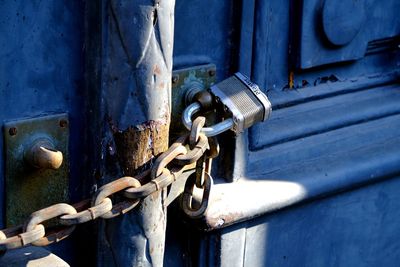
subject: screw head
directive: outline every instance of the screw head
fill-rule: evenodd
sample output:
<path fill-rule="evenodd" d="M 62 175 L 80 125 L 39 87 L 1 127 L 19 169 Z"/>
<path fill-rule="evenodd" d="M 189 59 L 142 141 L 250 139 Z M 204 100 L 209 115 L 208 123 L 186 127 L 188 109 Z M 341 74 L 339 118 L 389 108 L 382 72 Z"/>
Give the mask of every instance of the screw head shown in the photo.
<path fill-rule="evenodd" d="M 59 125 L 61 128 L 65 128 L 68 124 L 69 123 L 65 120 L 63 119 L 59 121 Z"/>
<path fill-rule="evenodd" d="M 11 127 L 9 130 L 9 135 L 14 136 L 17 134 L 17 128 L 15 127 Z"/>
<path fill-rule="evenodd" d="M 171 81 L 172 79 L 172 83 L 174 84 L 178 82 L 179 80 L 179 76 L 177 75 L 173 75 Z"/>
<path fill-rule="evenodd" d="M 213 77 L 214 75 L 215 77 L 216 71 L 214 69 L 210 69 L 208 72 L 209 76 Z"/>

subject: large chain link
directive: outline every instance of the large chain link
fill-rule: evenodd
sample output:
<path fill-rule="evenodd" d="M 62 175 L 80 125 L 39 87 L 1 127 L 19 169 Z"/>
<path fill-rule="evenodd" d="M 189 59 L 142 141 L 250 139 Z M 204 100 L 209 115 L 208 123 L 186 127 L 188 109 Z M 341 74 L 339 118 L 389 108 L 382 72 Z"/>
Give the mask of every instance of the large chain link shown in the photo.
<path fill-rule="evenodd" d="M 208 153 L 203 153 L 200 158 L 196 162 L 195 172 L 189 176 L 185 184 L 184 193 L 183 191 L 181 206 L 183 211 L 191 218 L 199 218 L 205 213 L 208 206 L 208 202 L 213 181 L 211 175 L 210 176 L 211 170 L 212 159 L 219 155 L 219 148 L 218 143 L 215 138 L 210 138 L 209 146 Z M 193 121 L 190 136 L 190 145 L 195 146 L 199 141 L 203 135 L 201 131 L 205 123 L 205 117 L 198 117 Z M 202 191 L 202 194 L 200 198 L 196 198 L 194 193 L 195 187 L 197 191 Z"/>
<path fill-rule="evenodd" d="M 93 199 L 87 199 L 73 205 L 62 203 L 56 204 L 32 213 L 24 225 L 9 228 L 0 230 L 0 252 L 9 249 L 21 247 L 32 244 L 38 246 L 46 246 L 52 243 L 62 240 L 70 235 L 78 224 L 89 222 L 98 218 L 109 219 L 128 212 L 137 206 L 141 199 L 153 193 L 161 190 L 171 185 L 184 171 L 194 167 L 192 164 L 196 162 L 210 149 L 208 140 L 205 135 L 199 132 L 204 124 L 203 118 L 200 123 L 196 122 L 194 127 L 190 134 L 187 134 L 177 139 L 166 152 L 162 153 L 156 160 L 151 170 L 146 171 L 134 177 L 123 177 L 102 186 L 96 193 Z M 141 185 L 139 181 L 150 175 L 151 180 L 148 183 Z M 49 228 L 45 222 L 50 220 L 52 221 L 51 225 L 56 225 Z M 112 198 L 113 195 L 120 196 Z M 117 198 L 119 201 L 115 202 Z"/>

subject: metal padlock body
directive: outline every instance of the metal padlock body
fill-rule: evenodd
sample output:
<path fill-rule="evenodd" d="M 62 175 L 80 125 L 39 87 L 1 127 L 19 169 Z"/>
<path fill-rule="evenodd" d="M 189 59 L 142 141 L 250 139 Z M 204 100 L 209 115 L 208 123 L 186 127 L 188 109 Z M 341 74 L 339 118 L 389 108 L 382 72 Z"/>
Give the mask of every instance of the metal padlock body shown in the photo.
<path fill-rule="evenodd" d="M 266 95 L 261 91 L 257 85 L 250 81 L 250 79 L 244 75 L 238 72 L 233 76 L 217 84 L 212 86 L 209 90 L 214 96 L 217 102 L 218 102 L 226 107 L 231 115 L 234 123 L 232 130 L 237 134 L 242 132 L 256 123 L 268 119 L 272 111 L 272 106 Z"/>

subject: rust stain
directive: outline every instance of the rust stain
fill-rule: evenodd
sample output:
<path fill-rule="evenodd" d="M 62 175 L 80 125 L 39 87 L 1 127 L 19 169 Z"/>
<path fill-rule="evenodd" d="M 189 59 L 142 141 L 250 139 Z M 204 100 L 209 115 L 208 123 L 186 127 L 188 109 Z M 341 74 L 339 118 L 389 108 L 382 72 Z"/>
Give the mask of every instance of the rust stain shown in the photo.
<path fill-rule="evenodd" d="M 229 225 L 231 225 L 238 222 L 243 221 L 244 217 L 245 217 L 243 213 L 244 212 L 239 211 L 235 213 L 219 214 L 219 216 L 209 216 L 207 214 L 204 220 L 206 224 L 204 231 L 208 231 L 223 228 Z"/>
<path fill-rule="evenodd" d="M 162 73 L 161 69 L 160 68 L 156 63 L 153 68 L 153 73 L 156 75 L 161 75 Z"/>
<path fill-rule="evenodd" d="M 165 88 L 165 83 L 163 82 L 161 82 L 158 87 L 160 89 L 165 89 L 166 87 Z"/>
<path fill-rule="evenodd" d="M 292 71 L 290 71 L 289 76 L 289 88 L 292 89 L 294 88 L 294 72 Z"/>
<path fill-rule="evenodd" d="M 129 127 L 128 129 L 121 131 L 117 131 L 115 127 L 112 127 L 114 134 L 114 139 L 116 146 L 116 153 L 125 175 L 133 176 L 151 167 L 153 159 L 168 148 L 168 139 L 169 125 L 168 120 L 159 120 L 157 121 L 148 121 L 139 125 Z"/>

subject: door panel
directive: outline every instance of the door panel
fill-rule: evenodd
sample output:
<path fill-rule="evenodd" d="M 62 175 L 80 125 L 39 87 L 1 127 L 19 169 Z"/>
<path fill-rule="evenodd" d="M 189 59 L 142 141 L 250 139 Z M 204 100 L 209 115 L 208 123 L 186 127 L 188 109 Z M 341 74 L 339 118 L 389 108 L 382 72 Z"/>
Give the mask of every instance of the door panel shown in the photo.
<path fill-rule="evenodd" d="M 69 189 L 67 193 L 71 202 L 82 198 L 82 188 L 85 164 L 84 159 L 85 151 L 84 142 L 85 120 L 84 65 L 84 1 L 0 1 L 1 14 L 0 27 L 0 120 L 3 122 L 43 116 L 52 114 L 67 113 L 69 118 L 69 154 L 70 158 L 69 173 Z M 50 247 L 58 255 L 69 262 L 74 263 L 73 258 L 78 251 L 72 248 L 73 241 L 69 240 Z M 8 186 L 4 184 L 5 153 L 0 155 L 0 197 L 0 205 L 4 207 L 4 198 Z M 5 227 L 4 208 L 0 214 L 0 226 Z M 4 150 L 3 135 L 0 142 L 0 149 Z M 39 190 L 37 187 L 31 190 Z"/>
<path fill-rule="evenodd" d="M 193 234 L 193 228 L 187 227 L 187 238 L 198 239 L 198 266 L 375 266 L 377 262 L 384 262 L 388 266 L 396 266 L 398 258 L 397 245 L 390 234 L 400 231 L 390 220 L 396 217 L 396 193 L 399 189 L 398 177 L 400 158 L 398 153 L 400 142 L 398 128 L 400 121 L 398 99 L 400 93 L 399 78 L 399 46 L 400 22 L 395 10 L 399 9 L 397 1 L 388 1 L 383 4 L 373 1 L 276 1 L 259 1 L 243 0 L 242 5 L 240 47 L 238 68 L 252 77 L 268 95 L 273 105 L 271 120 L 253 127 L 244 136 L 237 138 L 235 142 L 241 156 L 230 157 L 228 161 L 234 161 L 232 169 L 243 169 L 237 183 L 259 182 L 269 186 L 269 196 L 258 196 L 260 206 L 249 211 L 243 211 L 244 204 L 232 213 L 221 211 L 219 217 L 211 207 L 213 214 L 204 218 L 206 222 L 228 219 L 229 223 L 247 213 L 247 221 L 221 229 L 203 226 L 212 232 Z M 218 181 L 213 190 L 220 192 L 230 189 Z M 243 203 L 252 195 L 247 192 L 240 195 Z M 216 179 L 226 178 L 227 172 L 219 172 Z M 224 198 L 214 202 L 224 208 Z M 294 195 L 291 189 L 295 184 L 299 188 Z M 386 257 L 385 247 L 394 254 Z M 308 203 L 287 208 L 295 203 L 304 202 Z M 256 219 L 251 218 L 261 213 L 267 214 Z M 229 149 L 226 142 L 222 149 Z M 284 186 L 273 188 L 277 183 Z M 233 207 L 227 203 L 225 207 Z"/>

